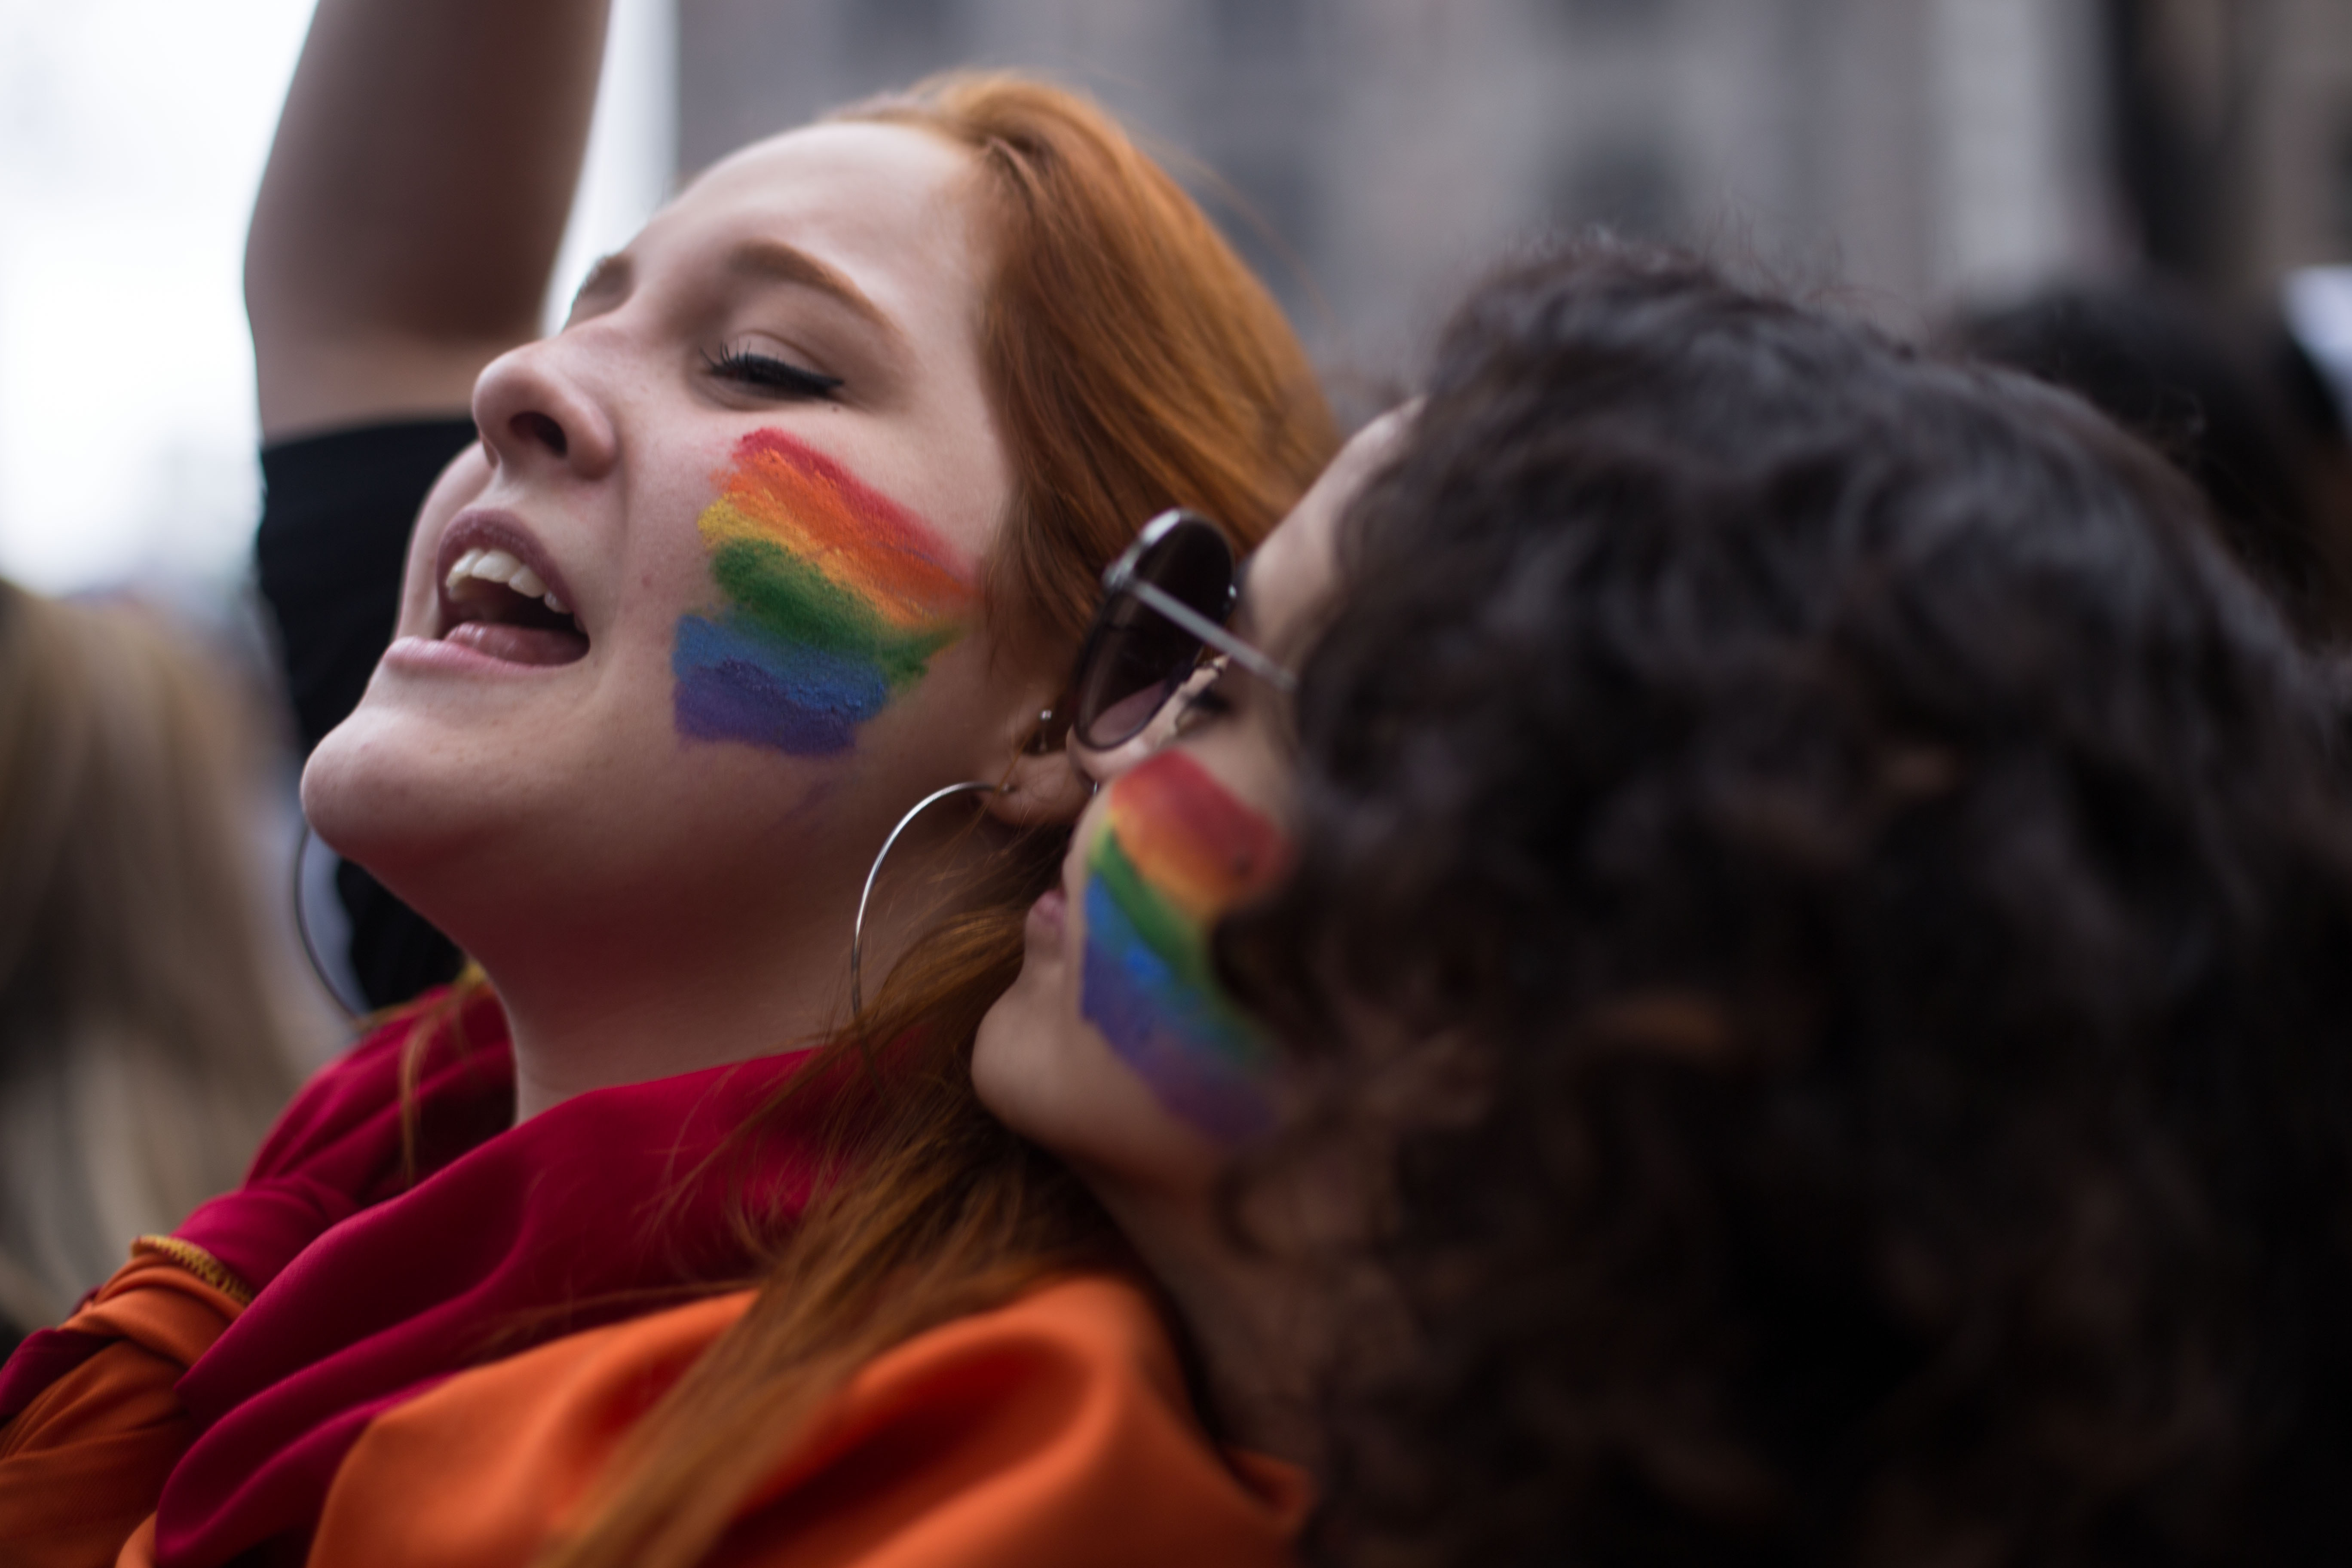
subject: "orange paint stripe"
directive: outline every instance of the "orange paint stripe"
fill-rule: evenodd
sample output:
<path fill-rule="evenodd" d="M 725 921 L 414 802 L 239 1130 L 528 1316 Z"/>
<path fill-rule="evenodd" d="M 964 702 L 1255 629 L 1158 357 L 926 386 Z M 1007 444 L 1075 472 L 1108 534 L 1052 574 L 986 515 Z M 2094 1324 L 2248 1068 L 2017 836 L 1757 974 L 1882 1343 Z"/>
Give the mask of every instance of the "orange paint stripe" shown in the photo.
<path fill-rule="evenodd" d="M 764 430 L 742 438 L 723 495 L 702 518 L 706 538 L 740 534 L 769 538 L 817 564 L 828 577 L 877 601 L 877 607 L 901 622 L 942 618 L 966 610 L 974 597 L 971 571 L 950 546 L 909 511 L 859 481 L 839 464 L 777 431 Z"/>
<path fill-rule="evenodd" d="M 1171 903 L 1195 921 L 1207 921 L 1272 883 L 1287 863 L 1287 841 L 1267 818 L 1244 805 L 1186 752 L 1165 750 L 1116 782 L 1108 810 L 1110 829 L 1139 875 Z"/>

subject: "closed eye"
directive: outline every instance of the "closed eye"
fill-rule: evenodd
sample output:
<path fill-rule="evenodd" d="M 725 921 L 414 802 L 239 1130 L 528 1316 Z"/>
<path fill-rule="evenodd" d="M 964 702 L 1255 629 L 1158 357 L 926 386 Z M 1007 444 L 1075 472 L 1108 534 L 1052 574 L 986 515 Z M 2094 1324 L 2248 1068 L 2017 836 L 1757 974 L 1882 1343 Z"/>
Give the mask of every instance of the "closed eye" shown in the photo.
<path fill-rule="evenodd" d="M 708 372 L 713 376 L 766 395 L 782 397 L 830 398 L 844 384 L 843 379 L 814 371 L 772 355 L 731 347 L 718 356 L 706 352 L 702 357 Z"/>

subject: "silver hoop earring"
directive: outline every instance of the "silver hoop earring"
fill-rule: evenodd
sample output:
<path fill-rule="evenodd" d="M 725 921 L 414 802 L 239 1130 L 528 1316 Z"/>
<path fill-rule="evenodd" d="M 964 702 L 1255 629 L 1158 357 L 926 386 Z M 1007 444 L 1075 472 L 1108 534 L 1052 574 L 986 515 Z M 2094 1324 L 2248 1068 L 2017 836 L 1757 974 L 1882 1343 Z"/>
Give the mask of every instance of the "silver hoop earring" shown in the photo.
<path fill-rule="evenodd" d="M 862 933 L 868 905 L 885 860 L 899 837 L 919 816 L 932 805 L 953 795 L 972 792 L 1001 793 L 1002 785 L 982 781 L 971 781 L 940 788 L 918 802 L 898 821 L 885 840 L 866 879 L 854 924 L 851 957 L 851 979 L 853 1018 L 862 1013 Z"/>
<path fill-rule="evenodd" d="M 322 990 L 348 1019 L 355 1020 L 361 1016 L 341 993 L 318 951 L 307 918 L 304 894 L 307 852 L 316 835 L 304 816 L 292 865 L 291 886 L 294 925 L 305 957 Z"/>

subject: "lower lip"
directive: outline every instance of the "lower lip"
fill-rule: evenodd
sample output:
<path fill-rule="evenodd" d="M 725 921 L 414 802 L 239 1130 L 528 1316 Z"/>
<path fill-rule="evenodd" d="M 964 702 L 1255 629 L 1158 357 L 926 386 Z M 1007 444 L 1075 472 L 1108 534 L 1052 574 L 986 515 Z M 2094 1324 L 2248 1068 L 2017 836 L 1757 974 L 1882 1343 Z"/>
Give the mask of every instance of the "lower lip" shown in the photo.
<path fill-rule="evenodd" d="M 539 675 L 567 667 L 560 665 L 531 665 L 497 658 L 464 644 L 410 636 L 394 639 L 382 658 L 384 667 L 411 672 L 501 676 Z"/>
<path fill-rule="evenodd" d="M 1059 887 L 1045 891 L 1033 905 L 1026 919 L 1027 934 L 1034 940 L 1048 946 L 1058 947 L 1063 936 L 1066 922 L 1066 895 Z"/>

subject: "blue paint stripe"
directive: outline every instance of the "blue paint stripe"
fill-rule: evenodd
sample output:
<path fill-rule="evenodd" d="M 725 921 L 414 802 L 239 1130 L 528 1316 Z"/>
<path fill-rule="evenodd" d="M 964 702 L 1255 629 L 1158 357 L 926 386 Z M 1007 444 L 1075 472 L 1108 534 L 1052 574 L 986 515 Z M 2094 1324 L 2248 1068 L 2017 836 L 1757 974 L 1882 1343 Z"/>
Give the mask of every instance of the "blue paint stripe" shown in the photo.
<path fill-rule="evenodd" d="M 671 667 L 676 679 L 675 723 L 680 733 L 698 739 L 746 741 L 798 755 L 835 754 L 854 746 L 856 726 L 880 714 L 889 699 L 887 683 L 871 663 L 800 645 L 779 642 L 736 625 L 688 615 L 678 621 Z"/>
<path fill-rule="evenodd" d="M 1123 908 L 1100 882 L 1089 881 L 1086 900 L 1087 937 L 1081 980 L 1081 1011 L 1117 1054 L 1168 1109 L 1221 1142 L 1236 1143 L 1271 1129 L 1273 1116 L 1257 1077 L 1261 1050 L 1222 1005 L 1184 982 L 1166 961 L 1151 950 Z"/>

